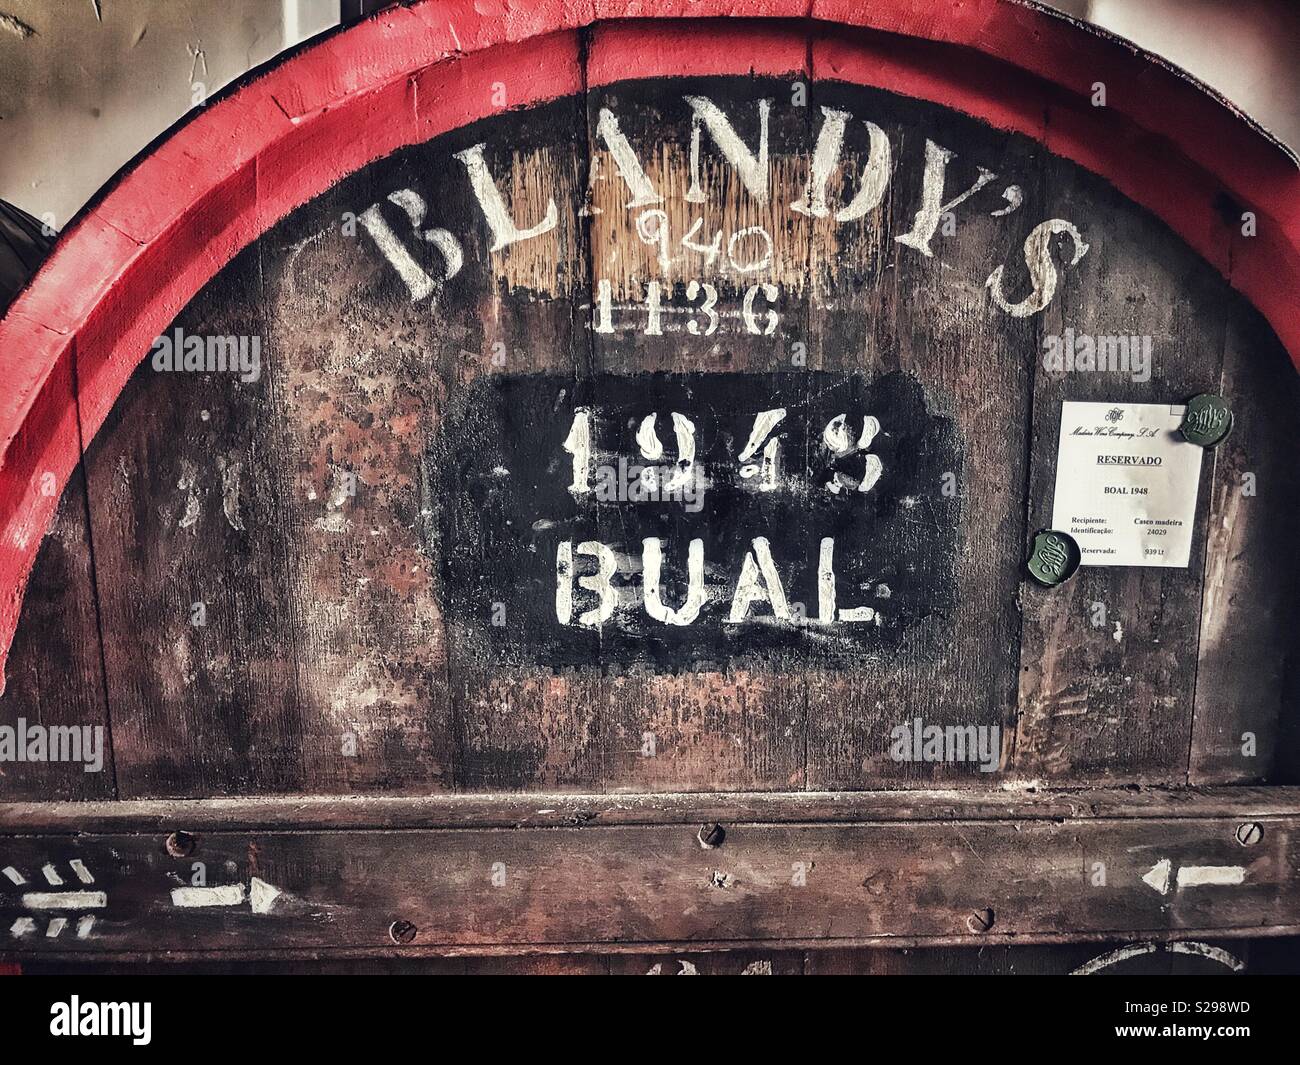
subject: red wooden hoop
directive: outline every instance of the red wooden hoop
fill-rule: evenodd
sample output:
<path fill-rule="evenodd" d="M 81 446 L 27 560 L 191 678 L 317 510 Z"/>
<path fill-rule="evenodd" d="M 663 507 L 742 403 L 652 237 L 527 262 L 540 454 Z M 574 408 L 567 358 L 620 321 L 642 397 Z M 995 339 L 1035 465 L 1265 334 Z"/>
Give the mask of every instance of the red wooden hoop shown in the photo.
<path fill-rule="evenodd" d="M 1101 176 L 1162 219 L 1263 313 L 1300 366 L 1300 172 L 1276 143 L 1195 82 L 1122 42 L 1010 0 L 532 0 L 418 0 L 320 40 L 253 76 L 179 125 L 165 141 L 120 174 L 64 234 L 0 327 L 0 621 L 0 686 L 28 575 L 67 479 L 151 342 L 224 264 L 286 214 L 370 161 L 493 113 L 491 85 L 507 83 L 512 107 L 528 106 L 625 78 L 698 74 L 791 73 L 878 87 L 938 103 L 1028 136 Z M 1255 212 L 1258 237 L 1233 240 L 1245 210 Z M 598 24 L 582 72 L 577 31 Z M 1105 83 L 1108 107 L 1095 109 L 1089 100 L 1095 83 Z M 799 22 L 707 22 L 720 16 Z"/>

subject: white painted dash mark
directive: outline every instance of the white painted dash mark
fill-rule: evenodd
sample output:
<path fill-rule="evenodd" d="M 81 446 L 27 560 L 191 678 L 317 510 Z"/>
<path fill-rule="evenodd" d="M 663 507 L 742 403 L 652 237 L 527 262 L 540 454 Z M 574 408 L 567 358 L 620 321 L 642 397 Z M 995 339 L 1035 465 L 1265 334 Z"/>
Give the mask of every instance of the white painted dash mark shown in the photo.
<path fill-rule="evenodd" d="M 24 894 L 22 900 L 23 906 L 29 909 L 63 910 L 78 909 L 78 910 L 104 908 L 106 904 L 106 893 L 98 891 L 71 891 L 69 892 L 36 892 Z"/>
<path fill-rule="evenodd" d="M 236 906 L 241 904 L 245 897 L 245 886 L 240 884 L 209 887 L 183 887 L 172 889 L 171 896 L 173 905 L 183 908 L 198 908 Z"/>
<path fill-rule="evenodd" d="M 1233 866 L 1184 866 L 1179 869 L 1177 875 L 1177 885 L 1180 889 L 1186 887 L 1213 885 L 1241 885 L 1245 880 L 1245 867 Z"/>
<path fill-rule="evenodd" d="M 76 929 L 76 934 L 77 938 L 84 939 L 88 937 L 95 923 L 95 918 L 91 915 L 86 915 L 79 919 Z"/>
<path fill-rule="evenodd" d="M 26 880 L 13 866 L 9 866 L 2 870 L 3 874 L 15 885 L 20 886 L 26 884 Z"/>
<path fill-rule="evenodd" d="M 21 938 L 31 933 L 35 930 L 36 926 L 34 919 L 30 917 L 21 917 L 16 919 L 10 929 L 11 933 L 14 938 Z"/>
<path fill-rule="evenodd" d="M 43 866 L 42 872 L 48 883 L 52 886 L 61 886 L 64 882 L 60 876 L 52 863 Z"/>
<path fill-rule="evenodd" d="M 1168 894 L 1172 882 L 1179 889 L 1202 886 L 1228 886 L 1244 884 L 1246 869 L 1239 866 L 1182 866 L 1173 873 L 1173 864 L 1170 859 L 1162 858 L 1141 879 L 1161 895 Z"/>
<path fill-rule="evenodd" d="M 67 919 L 62 917 L 57 917 L 50 920 L 46 933 L 46 938 L 57 938 L 60 936 L 67 924 Z"/>
<path fill-rule="evenodd" d="M 79 859 L 73 859 L 68 863 L 80 882 L 84 884 L 90 884 L 95 882 L 93 876 L 83 862 Z"/>

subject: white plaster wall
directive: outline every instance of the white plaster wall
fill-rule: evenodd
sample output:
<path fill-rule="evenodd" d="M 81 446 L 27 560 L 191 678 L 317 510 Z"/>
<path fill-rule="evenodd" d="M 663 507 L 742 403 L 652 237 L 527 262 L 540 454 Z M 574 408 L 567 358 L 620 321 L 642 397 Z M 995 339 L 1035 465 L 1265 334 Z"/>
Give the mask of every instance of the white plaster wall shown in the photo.
<path fill-rule="evenodd" d="M 1187 70 L 1228 99 L 1295 150 L 1300 151 L 1300 0 L 1046 0 L 1046 4 L 1117 34 Z"/>
<path fill-rule="evenodd" d="M 338 22 L 338 0 L 92 0 L 0 0 L 0 196 L 59 229 L 116 171 L 202 98 L 287 47 Z"/>
<path fill-rule="evenodd" d="M 196 96 L 211 92 L 285 48 L 338 22 L 339 0 L 0 0 L 0 196 L 59 229 L 112 174 L 194 105 Z M 1191 71 L 1296 149 L 1300 149 L 1300 0 L 1050 0 L 1050 6 L 1096 23 Z"/>

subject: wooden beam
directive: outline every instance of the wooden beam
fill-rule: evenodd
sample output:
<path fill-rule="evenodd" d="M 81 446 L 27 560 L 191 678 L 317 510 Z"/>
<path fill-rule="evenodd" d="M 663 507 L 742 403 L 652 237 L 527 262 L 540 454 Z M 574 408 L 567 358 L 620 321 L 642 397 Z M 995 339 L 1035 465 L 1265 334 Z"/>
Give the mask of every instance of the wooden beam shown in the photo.
<path fill-rule="evenodd" d="M 1127 819 L 1300 817 L 1300 787 L 1203 787 L 1167 789 L 1118 787 L 995 791 L 914 789 L 886 791 L 630 794 L 539 793 L 434 795 L 422 797 L 305 795 L 87 802 L 0 802 L 0 836 L 37 834 L 168 833 L 172 831 L 235 830 L 569 827 L 710 822 L 757 823 Z"/>
<path fill-rule="evenodd" d="M 723 949 L 740 942 L 790 948 L 1282 935 L 1300 930 L 1299 788 L 1173 792 L 1088 791 L 1005 795 L 924 792 L 847 795 L 693 796 L 556 796 L 418 799 L 298 798 L 114 804 L 17 804 L 0 807 L 0 957 L 272 954 L 346 956 L 407 953 L 488 954 L 578 950 Z M 700 832 L 720 817 L 721 836 Z"/>

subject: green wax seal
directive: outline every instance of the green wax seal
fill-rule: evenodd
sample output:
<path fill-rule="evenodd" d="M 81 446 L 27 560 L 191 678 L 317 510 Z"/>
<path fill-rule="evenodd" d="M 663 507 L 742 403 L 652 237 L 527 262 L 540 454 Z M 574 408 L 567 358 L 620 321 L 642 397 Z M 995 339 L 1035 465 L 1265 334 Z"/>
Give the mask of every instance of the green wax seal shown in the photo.
<path fill-rule="evenodd" d="M 1227 437 L 1233 426 L 1233 415 L 1225 399 L 1219 395 L 1201 394 L 1188 401 L 1179 431 L 1188 442 L 1206 448 L 1214 448 Z"/>
<path fill-rule="evenodd" d="M 1054 530 L 1044 530 L 1035 535 L 1033 549 L 1027 565 L 1030 575 L 1040 584 L 1051 587 L 1061 584 L 1072 576 L 1080 564 L 1081 552 L 1077 543 L 1070 534 Z"/>

